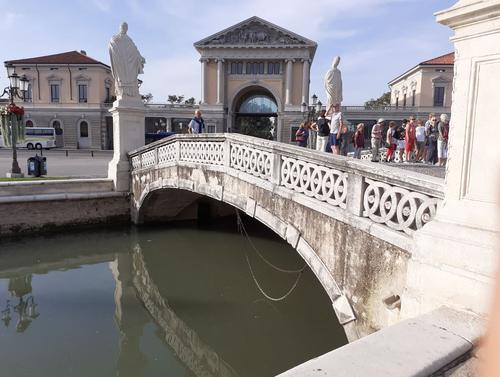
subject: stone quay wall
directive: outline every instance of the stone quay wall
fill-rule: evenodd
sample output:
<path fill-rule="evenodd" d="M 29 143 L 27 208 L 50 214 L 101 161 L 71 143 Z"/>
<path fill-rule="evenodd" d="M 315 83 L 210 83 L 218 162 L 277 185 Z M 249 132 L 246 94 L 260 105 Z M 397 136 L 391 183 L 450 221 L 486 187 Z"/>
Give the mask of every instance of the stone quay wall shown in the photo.
<path fill-rule="evenodd" d="M 76 179 L 74 180 L 34 181 L 5 182 L 0 184 L 0 232 L 0 236 L 11 236 L 23 233 L 38 232 L 91 224 L 130 222 L 130 208 L 128 198 L 126 194 L 114 192 L 112 180 L 104 179 Z"/>

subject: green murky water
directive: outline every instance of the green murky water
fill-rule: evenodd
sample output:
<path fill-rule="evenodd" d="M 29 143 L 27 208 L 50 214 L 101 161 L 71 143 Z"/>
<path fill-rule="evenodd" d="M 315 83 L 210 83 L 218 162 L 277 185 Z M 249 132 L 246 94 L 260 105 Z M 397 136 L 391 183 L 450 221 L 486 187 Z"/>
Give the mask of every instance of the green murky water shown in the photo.
<path fill-rule="evenodd" d="M 278 237 L 261 225 L 244 219 L 251 241 L 236 230 L 236 219 L 231 219 L 204 228 L 188 225 L 118 228 L 96 228 L 47 236 L 28 237 L 0 242 L 0 377 L 73 376 L 272 376 L 346 343 L 345 335 L 335 316 L 330 301 L 312 272 L 306 267 L 301 274 L 280 272 L 276 269 L 299 270 L 305 265 L 297 253 Z M 270 297 L 277 298 L 291 291 L 285 299 L 276 301 L 266 298 L 258 286 Z"/>

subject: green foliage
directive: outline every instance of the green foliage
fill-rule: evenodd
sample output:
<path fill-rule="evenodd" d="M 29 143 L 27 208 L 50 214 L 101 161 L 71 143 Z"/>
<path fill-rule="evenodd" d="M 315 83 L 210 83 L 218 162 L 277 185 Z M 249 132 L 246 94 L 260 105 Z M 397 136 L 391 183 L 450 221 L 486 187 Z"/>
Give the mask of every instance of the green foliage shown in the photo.
<path fill-rule="evenodd" d="M 168 95 L 167 99 L 167 103 L 168 102 L 172 104 L 179 104 L 183 103 L 185 96 L 183 95 Z M 192 98 L 193 102 L 194 100 L 194 98 Z M 191 98 L 189 99 L 190 101 L 191 99 Z M 186 101 L 185 103 L 187 103 Z"/>
<path fill-rule="evenodd" d="M 243 134 L 257 137 L 265 139 L 272 139 L 271 130 L 273 124 L 270 118 L 266 117 L 241 117 L 237 119 L 236 127 L 234 131 Z"/>
<path fill-rule="evenodd" d="M 387 92 L 383 94 L 383 95 L 376 99 L 369 99 L 371 100 L 365 102 L 365 108 L 370 109 L 378 108 L 379 107 L 390 106 L 391 102 L 391 92 Z"/>
<path fill-rule="evenodd" d="M 144 95 L 141 95 L 141 97 L 144 103 L 146 103 L 146 104 L 151 102 L 153 98 L 153 95 L 150 93 L 148 93 Z"/>
<path fill-rule="evenodd" d="M 190 105 L 194 105 L 195 103 L 195 99 L 194 97 L 190 97 L 190 98 L 184 101 L 184 103 Z"/>

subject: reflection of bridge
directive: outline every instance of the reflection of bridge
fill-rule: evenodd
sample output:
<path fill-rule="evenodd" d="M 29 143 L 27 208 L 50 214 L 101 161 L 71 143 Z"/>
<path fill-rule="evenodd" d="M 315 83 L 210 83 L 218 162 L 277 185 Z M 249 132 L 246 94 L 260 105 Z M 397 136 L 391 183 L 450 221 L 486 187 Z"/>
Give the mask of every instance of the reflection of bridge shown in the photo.
<path fill-rule="evenodd" d="M 345 325 L 350 340 L 384 326 L 394 320 L 395 314 L 382 303 L 388 296 L 399 296 L 403 293 L 406 270 L 413 233 L 431 220 L 442 197 L 443 182 L 438 179 L 366 162 L 339 158 L 297 147 L 234 134 L 189 136 L 179 135 L 146 146 L 131 153 L 132 167 L 133 219 L 137 222 L 153 219 L 187 216 L 201 196 L 215 199 L 212 205 L 216 207 L 224 203 L 241 210 L 265 224 L 290 243 L 307 262 L 330 296 L 340 322 Z M 348 301 L 358 315 L 358 321 L 352 322 L 355 318 Z"/>
<path fill-rule="evenodd" d="M 44 274 L 54 271 L 62 271 L 79 268 L 86 265 L 111 262 L 111 268 L 116 282 L 115 293 L 115 317 L 121 332 L 120 347 L 120 353 L 117 365 L 117 376 L 131 375 L 136 376 L 143 375 L 146 364 L 139 345 L 144 326 L 149 320 L 147 315 L 144 311 L 144 306 L 159 327 L 165 333 L 164 340 L 183 364 L 197 376 L 209 377 L 214 376 L 228 377 L 237 375 L 235 371 L 219 357 L 217 353 L 201 340 L 195 331 L 188 327 L 167 304 L 167 300 L 161 296 L 159 290 L 151 278 L 145 264 L 140 247 L 137 243 L 133 251 L 114 254 L 95 253 L 91 250 L 82 250 L 76 257 L 73 250 L 69 249 L 54 254 L 49 252 L 43 253 L 42 261 L 36 261 L 27 253 L 4 255 L 0 269 L 0 279 L 17 279 L 28 276 L 35 274 Z"/>

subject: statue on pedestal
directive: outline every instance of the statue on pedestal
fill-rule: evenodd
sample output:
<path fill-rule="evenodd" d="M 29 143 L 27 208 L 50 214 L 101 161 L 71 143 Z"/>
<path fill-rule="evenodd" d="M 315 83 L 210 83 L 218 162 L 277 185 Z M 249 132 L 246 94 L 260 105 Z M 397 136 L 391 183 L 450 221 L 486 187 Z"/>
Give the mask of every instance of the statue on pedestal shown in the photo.
<path fill-rule="evenodd" d="M 341 71 L 337 68 L 340 61 L 340 57 L 338 56 L 334 58 L 332 63 L 332 67 L 328 70 L 325 76 L 324 83 L 327 96 L 327 103 L 326 105 L 328 110 L 332 105 L 340 104 L 340 105 L 343 99 L 342 94 L 342 84 Z"/>
<path fill-rule="evenodd" d="M 128 27 L 127 23 L 123 22 L 120 26 L 120 32 L 113 36 L 110 41 L 109 46 L 110 59 L 112 72 L 115 82 L 117 98 L 121 99 L 125 97 L 140 98 L 138 86 L 138 74 L 142 74 L 145 61 L 144 57 L 142 57 L 132 39 L 127 35 Z"/>

